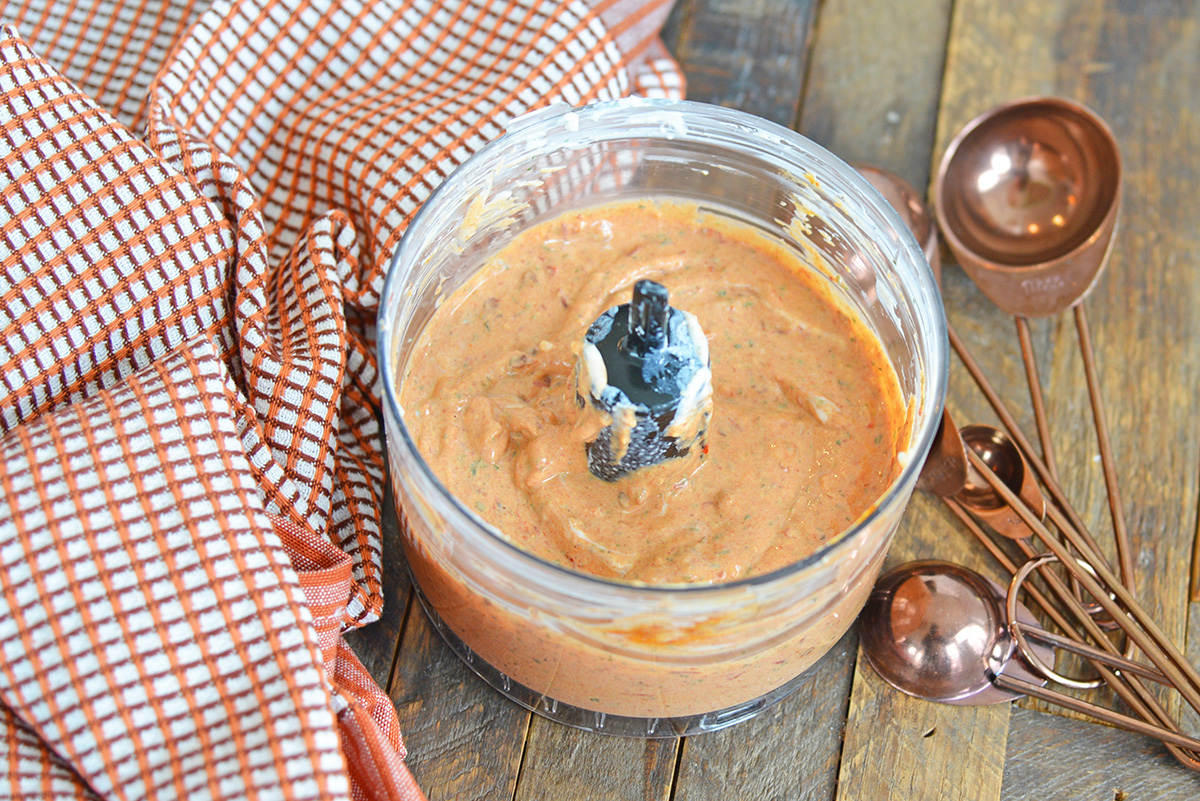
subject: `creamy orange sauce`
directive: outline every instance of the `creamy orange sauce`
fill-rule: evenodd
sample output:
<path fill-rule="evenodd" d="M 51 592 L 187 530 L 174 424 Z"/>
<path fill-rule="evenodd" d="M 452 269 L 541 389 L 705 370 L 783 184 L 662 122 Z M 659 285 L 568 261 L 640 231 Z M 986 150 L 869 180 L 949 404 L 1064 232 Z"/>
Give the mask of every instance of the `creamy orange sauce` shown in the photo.
<path fill-rule="evenodd" d="M 905 411 L 898 383 L 879 340 L 832 290 L 791 251 L 758 231 L 685 203 L 629 201 L 572 212 L 525 231 L 437 309 L 410 359 L 400 395 L 405 421 L 430 468 L 455 496 L 509 539 L 541 557 L 597 576 L 647 583 L 719 582 L 767 572 L 804 558 L 863 516 L 895 478 Z M 629 301 L 632 284 L 645 277 L 668 287 L 672 304 L 696 315 L 710 342 L 714 395 L 707 447 L 609 483 L 590 475 L 583 445 L 596 434 L 597 416 L 582 413 L 576 401 L 577 355 L 587 328 L 606 308 Z"/>

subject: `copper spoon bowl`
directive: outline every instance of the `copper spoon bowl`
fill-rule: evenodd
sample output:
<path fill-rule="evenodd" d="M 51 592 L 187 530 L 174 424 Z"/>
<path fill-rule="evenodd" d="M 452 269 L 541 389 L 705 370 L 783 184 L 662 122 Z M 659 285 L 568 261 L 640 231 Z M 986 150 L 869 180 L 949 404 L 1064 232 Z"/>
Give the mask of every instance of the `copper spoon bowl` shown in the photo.
<path fill-rule="evenodd" d="M 1094 285 L 1104 264 L 1117 222 L 1121 180 L 1121 161 L 1114 135 L 1102 119 L 1082 105 L 1060 98 L 1031 98 L 1004 104 L 975 118 L 953 139 L 940 164 L 935 185 L 937 219 L 943 235 L 962 267 L 990 300 L 1009 313 L 1030 317 L 1050 315 L 1082 300 Z"/>
<path fill-rule="evenodd" d="M 1016 444 L 1006 433 L 994 427 L 983 425 L 971 425 L 960 430 L 963 443 L 1025 504 L 1037 519 L 1045 518 L 1046 502 L 1033 474 Z M 1019 539 L 1029 536 L 1033 533 L 1016 511 L 1000 496 L 980 473 L 968 464 L 968 477 L 963 487 L 956 497 L 962 505 L 1006 538 Z"/>
<path fill-rule="evenodd" d="M 928 700 L 957 705 L 980 705 L 1014 700 L 1023 693 L 996 686 L 995 675 L 1005 673 L 1031 683 L 1045 683 L 1020 657 L 1010 636 L 1005 617 L 1005 589 L 969 569 L 946 562 L 931 560 L 900 564 L 879 579 L 860 617 L 860 635 L 864 655 L 879 675 L 892 686 L 908 694 Z M 1036 626 L 1035 618 L 1018 603 L 1018 619 L 1027 626 Z M 1043 646 L 1034 646 L 1040 659 L 1053 661 L 1053 653 Z"/>

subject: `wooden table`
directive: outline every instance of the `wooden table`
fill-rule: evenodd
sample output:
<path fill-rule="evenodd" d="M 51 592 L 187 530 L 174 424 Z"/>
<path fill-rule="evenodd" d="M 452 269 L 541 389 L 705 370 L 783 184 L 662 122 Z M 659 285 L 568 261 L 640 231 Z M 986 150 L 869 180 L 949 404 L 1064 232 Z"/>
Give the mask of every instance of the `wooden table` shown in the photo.
<path fill-rule="evenodd" d="M 1171 637 L 1185 642 L 1191 612 L 1193 662 L 1200 646 L 1200 605 L 1189 603 L 1189 575 L 1197 524 L 1200 430 L 1194 421 L 1200 385 L 1200 29 L 1200 2 L 1181 0 L 910 0 L 679 0 L 665 37 L 688 73 L 690 98 L 735 106 L 793 127 L 848 160 L 879 165 L 925 188 L 948 140 L 972 116 L 1002 101 L 1027 95 L 1056 94 L 1086 103 L 1110 123 L 1119 141 L 1125 165 L 1124 199 L 1116 249 L 1105 276 L 1086 302 L 1135 553 L 1142 600 Z M 383 620 L 352 636 L 354 647 L 397 704 L 414 774 L 432 799 L 993 799 L 1166 799 L 1200 797 L 1200 777 L 1178 766 L 1157 742 L 1022 704 L 960 709 L 917 701 L 886 687 L 860 657 L 854 629 L 811 671 L 802 689 L 758 718 L 725 731 L 683 740 L 638 741 L 587 734 L 540 719 L 501 697 L 470 672 L 437 637 L 411 596 L 393 522 L 387 544 L 387 608 Z M 1111 527 L 1073 323 L 1066 315 L 1033 322 L 1033 338 L 1066 491 L 1099 539 L 1109 543 Z M 949 258 L 943 276 L 948 318 L 980 359 L 1027 431 L 1034 431 L 1013 321 L 988 303 Z M 940 503 L 918 492 L 890 554 L 891 563 L 924 556 L 954 560 L 999 576 L 997 568 Z M 959 363 L 953 363 L 948 404 L 959 423 L 995 420 Z"/>

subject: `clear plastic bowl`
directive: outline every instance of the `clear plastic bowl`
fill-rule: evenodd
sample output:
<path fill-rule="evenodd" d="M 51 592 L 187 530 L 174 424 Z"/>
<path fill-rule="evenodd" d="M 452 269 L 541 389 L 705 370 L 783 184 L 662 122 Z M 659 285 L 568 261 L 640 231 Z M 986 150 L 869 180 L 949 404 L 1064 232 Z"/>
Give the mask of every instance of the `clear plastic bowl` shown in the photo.
<path fill-rule="evenodd" d="M 570 110 L 555 107 L 519 120 L 499 139 L 478 152 L 436 190 L 407 229 L 388 274 L 377 323 L 389 463 L 407 559 L 423 604 L 438 631 L 471 668 L 506 696 L 545 716 L 584 729 L 631 736 L 666 737 L 716 730 L 753 716 L 794 689 L 801 674 L 827 651 L 851 625 L 872 587 L 941 417 L 947 371 L 947 333 L 939 293 L 924 256 L 899 216 L 857 172 L 827 151 L 792 131 L 739 111 L 697 103 L 627 100 Z M 399 400 L 409 353 L 437 305 L 520 231 L 567 210 L 636 196 L 682 198 L 768 231 L 804 254 L 802 242 L 821 254 L 818 267 L 881 338 L 912 409 L 906 466 L 870 512 L 814 555 L 773 573 L 716 585 L 639 586 L 592 577 L 542 560 L 515 546 L 449 494 L 414 447 Z"/>

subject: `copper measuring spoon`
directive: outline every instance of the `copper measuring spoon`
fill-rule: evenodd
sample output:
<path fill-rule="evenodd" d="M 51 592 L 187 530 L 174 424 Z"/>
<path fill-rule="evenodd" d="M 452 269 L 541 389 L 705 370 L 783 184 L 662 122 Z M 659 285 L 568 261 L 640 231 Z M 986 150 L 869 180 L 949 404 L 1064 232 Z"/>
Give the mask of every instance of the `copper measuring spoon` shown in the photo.
<path fill-rule="evenodd" d="M 922 561 L 903 564 L 881 577 L 862 612 L 860 632 L 864 655 L 883 679 L 905 693 L 928 700 L 954 704 L 997 703 L 1025 694 L 1075 711 L 1121 728 L 1150 736 L 1193 753 L 1200 751 L 1200 741 L 1167 727 L 1132 718 L 1044 687 L 1045 681 L 1023 654 L 1009 631 L 1014 621 L 1024 627 L 1026 638 L 1038 637 L 1031 614 L 1008 592 L 969 569 L 946 562 Z M 1161 680 L 1157 673 L 1124 659 L 1088 650 L 1089 659 L 1102 658 L 1123 670 L 1138 670 L 1140 674 Z M 1029 646 L 1041 663 L 1051 658 L 1049 648 L 1044 643 Z M 1054 640 L 1058 647 L 1072 649 L 1076 644 L 1068 640 Z"/>
<path fill-rule="evenodd" d="M 1101 550 L 1061 490 L 1054 471 L 1034 451 L 1030 442 L 952 325 L 947 320 L 948 336 L 951 345 L 976 384 L 998 416 L 1005 430 L 1011 437 L 1043 483 L 1052 500 L 1064 513 L 1072 526 L 1097 554 Z M 914 235 L 922 245 L 928 258 L 937 259 L 930 253 L 936 253 L 936 226 L 928 209 L 911 185 L 895 174 L 880 168 L 860 164 L 855 166 L 897 210 Z M 940 449 L 934 448 L 926 462 L 922 477 L 933 472 L 933 467 L 941 464 L 936 457 Z M 946 491 L 936 493 L 949 500 L 955 493 Z"/>
<path fill-rule="evenodd" d="M 992 676 L 1001 673 L 1031 682 L 1045 683 L 1015 649 L 1003 623 L 1005 590 L 971 570 L 947 562 L 928 560 L 906 563 L 884 574 L 877 582 L 861 614 L 860 636 L 865 657 L 882 679 L 901 691 L 927 700 L 958 705 L 990 704 L 1014 700 L 1024 693 L 1000 686 Z M 1022 607 L 1019 611 L 1021 623 L 1036 627 L 1036 620 Z M 1039 658 L 1052 659 L 1049 649 L 1039 648 Z"/>
<path fill-rule="evenodd" d="M 1040 519 L 1045 517 L 1045 498 L 1037 484 L 1036 480 L 1013 440 L 1006 434 L 995 427 L 983 425 L 970 425 L 960 430 L 960 435 L 966 447 L 983 461 L 998 478 Z M 965 507 L 1005 537 L 1019 539 L 1031 536 L 1032 532 L 1019 515 L 992 487 L 982 475 L 968 463 L 968 480 L 955 498 Z"/>
<path fill-rule="evenodd" d="M 1003 104 L 975 118 L 953 139 L 941 161 L 935 184 L 937 218 L 941 231 L 965 271 L 994 303 L 1011 314 L 1028 317 L 1051 315 L 1080 302 L 1094 286 L 1105 261 L 1105 253 L 1116 226 L 1120 196 L 1121 163 L 1114 136 L 1105 123 L 1086 107 L 1060 98 L 1032 98 Z"/>
<path fill-rule="evenodd" d="M 1122 581 L 1133 589 L 1133 562 L 1087 321 L 1082 302 L 1095 285 L 1111 254 L 1118 217 L 1122 164 L 1114 135 L 1105 123 L 1086 107 L 1060 98 L 1030 98 L 1001 105 L 975 118 L 954 138 L 943 157 L 935 184 L 937 221 L 960 265 L 993 303 L 1014 315 L 1043 454 L 1050 476 L 1058 478 L 1027 320 L 1073 308 L 1105 478 Z"/>

